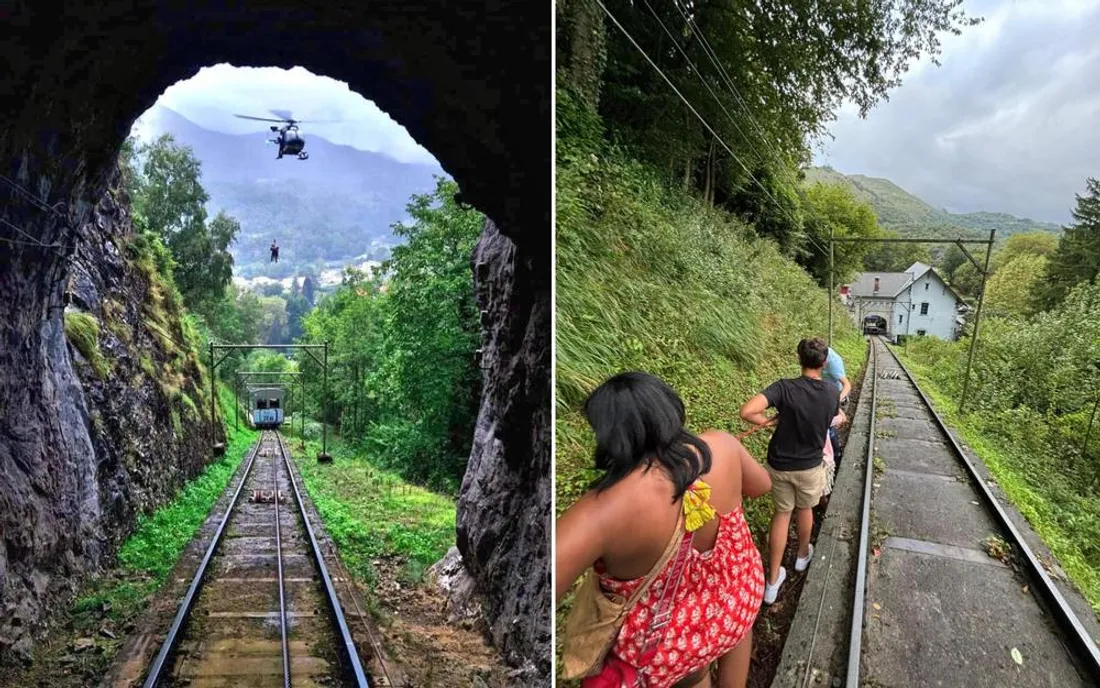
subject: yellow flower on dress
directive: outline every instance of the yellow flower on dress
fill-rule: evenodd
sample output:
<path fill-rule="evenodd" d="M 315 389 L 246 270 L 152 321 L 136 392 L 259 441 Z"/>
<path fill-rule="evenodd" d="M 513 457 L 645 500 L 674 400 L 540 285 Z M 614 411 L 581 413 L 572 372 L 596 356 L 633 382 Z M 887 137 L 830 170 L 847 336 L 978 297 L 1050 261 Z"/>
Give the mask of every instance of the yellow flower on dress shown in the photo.
<path fill-rule="evenodd" d="M 717 516 L 716 512 L 709 503 L 711 488 L 707 483 L 698 479 L 684 494 L 683 505 L 683 511 L 685 519 L 685 527 L 688 532 L 693 532 Z"/>

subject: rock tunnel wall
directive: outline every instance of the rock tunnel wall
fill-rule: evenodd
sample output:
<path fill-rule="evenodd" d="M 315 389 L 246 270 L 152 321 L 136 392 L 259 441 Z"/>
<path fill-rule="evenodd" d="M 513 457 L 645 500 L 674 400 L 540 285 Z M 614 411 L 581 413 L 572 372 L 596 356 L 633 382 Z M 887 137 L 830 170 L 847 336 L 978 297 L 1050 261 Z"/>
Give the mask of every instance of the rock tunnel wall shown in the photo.
<path fill-rule="evenodd" d="M 160 505 L 203 468 L 209 456 L 210 423 L 200 411 L 210 400 L 194 348 L 187 345 L 176 303 L 132 232 L 127 209 L 113 184 L 78 231 L 65 237 L 78 247 L 68 259 L 46 249 L 36 249 L 38 270 L 5 273 L 1 279 L 0 334 L 5 345 L 0 354 L 0 543 L 0 646 L 25 656 L 49 611 L 76 591 L 85 574 L 109 563 L 140 512 Z"/>
<path fill-rule="evenodd" d="M 517 250 L 513 242 L 488 221 L 475 249 L 473 261 L 476 291 L 480 307 L 488 312 L 490 324 L 483 333 L 483 392 L 470 459 L 459 498 L 457 545 L 468 567 L 481 584 L 493 639 L 512 664 L 529 663 L 531 677 L 550 679 L 550 538 L 551 498 L 550 411 L 549 407 L 551 304 L 549 280 L 539 274 L 532 260 Z"/>
<path fill-rule="evenodd" d="M 549 441 L 551 80 L 551 8 L 538 3 L 379 0 L 371 3 L 247 0 L 229 5 L 211 0 L 125 0 L 92 4 L 47 0 L 18 0 L 0 5 L 0 21 L 8 31 L 0 46 L 5 137 L 0 137 L 0 458 L 0 474 L 22 485 L 0 502 L 6 550 L 0 554 L 0 611 L 28 621 L 50 605 L 61 580 L 98 565 L 141 506 L 162 502 L 170 487 L 116 476 L 189 475 L 201 460 L 185 442 L 180 459 L 145 453 L 130 474 L 122 447 L 145 439 L 150 430 L 135 423 L 95 428 L 97 403 L 102 423 L 116 413 L 159 413 L 154 390 L 127 393 L 82 377 L 82 363 L 63 340 L 64 319 L 58 302 L 75 270 L 74 252 L 89 251 L 86 299 L 139 277 L 127 274 L 116 253 L 122 212 L 111 193 L 118 150 L 132 123 L 168 86 L 222 61 L 241 66 L 303 66 L 312 72 L 342 80 L 386 111 L 435 156 L 461 187 L 463 198 L 491 218 L 476 261 L 484 308 L 491 313 L 485 350 L 486 383 L 475 445 L 459 505 L 462 555 L 483 593 L 494 640 L 513 664 L 535 662 L 540 683 L 548 682 L 550 479 Z M 25 635 L 10 621 L 0 621 L 0 644 Z M 8 522 L 29 521 L 29 529 L 8 540 Z M 98 520 L 104 532 L 69 528 Z M 90 247 L 75 248 L 84 234 Z"/>

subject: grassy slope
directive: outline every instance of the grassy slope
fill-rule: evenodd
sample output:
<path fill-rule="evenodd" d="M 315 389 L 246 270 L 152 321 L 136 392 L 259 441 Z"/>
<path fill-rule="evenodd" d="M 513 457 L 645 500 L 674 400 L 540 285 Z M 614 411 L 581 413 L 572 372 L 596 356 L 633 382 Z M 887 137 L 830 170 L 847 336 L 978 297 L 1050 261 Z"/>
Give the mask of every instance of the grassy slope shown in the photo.
<path fill-rule="evenodd" d="M 308 441 L 305 453 L 299 450 L 299 439 L 294 439 L 291 447 L 308 492 L 350 572 L 369 587 L 376 577 L 372 561 L 379 557 L 398 557 L 403 558 L 407 583 L 415 583 L 421 580 L 424 569 L 442 558 L 455 541 L 456 509 L 454 500 L 403 481 L 396 475 L 376 468 L 366 455 L 329 436 L 328 452 L 335 458 L 332 464 L 320 464 L 311 458 L 320 450 L 320 442 Z"/>
<path fill-rule="evenodd" d="M 592 435 L 579 409 L 586 394 L 606 377 L 631 368 L 660 376 L 677 390 L 685 402 L 689 427 L 697 431 L 715 428 L 737 433 L 748 428 L 737 416 L 741 404 L 776 378 L 799 375 L 795 348 L 800 338 L 827 334 L 826 295 L 802 269 L 737 220 L 680 193 L 669 191 L 633 163 L 602 159 L 590 151 L 572 150 L 559 120 L 557 187 L 556 270 L 556 505 L 559 513 L 573 503 L 597 474 L 591 467 Z M 842 308 L 834 307 L 834 346 L 846 361 L 849 379 L 857 379 L 866 358 L 866 344 Z M 745 512 L 758 546 L 763 549 L 772 507 L 771 496 L 746 501 Z M 760 432 L 744 440 L 748 450 L 762 462 L 769 433 Z M 568 594 L 556 611 L 557 627 L 563 629 L 571 599 Z M 560 663 L 562 634 L 558 633 L 556 656 Z"/>
<path fill-rule="evenodd" d="M 606 377 L 626 369 L 641 369 L 666 379 L 684 398 L 690 426 L 696 430 L 716 428 L 738 433 L 748 427 L 737 418 L 740 405 L 776 378 L 799 374 L 794 350 L 799 338 L 827 333 L 826 297 L 807 274 L 741 223 L 690 198 L 667 192 L 640 169 L 627 164 L 581 156 L 558 167 L 557 285 L 557 363 L 556 488 L 559 513 L 577 499 L 591 479 L 591 434 L 579 410 L 585 394 Z M 846 360 L 849 377 L 855 379 L 865 358 L 865 343 L 840 308 L 834 311 L 834 346 Z M 759 542 L 763 541 L 771 506 L 769 496 L 749 503 L 746 511 Z M 758 433 L 745 441 L 752 454 L 763 459 L 768 433 Z"/>
<path fill-rule="evenodd" d="M 995 422 L 985 423 L 983 414 L 958 415 L 957 405 L 934 380 L 928 367 L 905 353 L 902 348 L 897 351 L 945 421 L 953 427 L 987 466 L 1001 488 L 1050 549 L 1071 580 L 1084 595 L 1096 612 L 1100 615 L 1100 571 L 1088 561 L 1087 554 L 1082 551 L 1082 536 L 1090 543 L 1093 535 L 1082 532 L 1086 525 L 1100 523 L 1100 496 L 1082 497 L 1079 485 L 1080 475 L 1068 475 L 1056 469 L 1060 462 L 1038 452 L 1028 450 L 1015 440 L 1001 435 L 994 430 Z"/>

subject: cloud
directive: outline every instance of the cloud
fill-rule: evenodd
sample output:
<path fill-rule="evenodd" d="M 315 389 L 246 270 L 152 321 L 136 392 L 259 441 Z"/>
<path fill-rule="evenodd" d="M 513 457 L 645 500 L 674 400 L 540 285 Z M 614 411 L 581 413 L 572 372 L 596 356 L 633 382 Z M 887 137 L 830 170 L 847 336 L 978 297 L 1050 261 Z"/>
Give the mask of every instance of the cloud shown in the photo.
<path fill-rule="evenodd" d="M 1053 222 L 1070 223 L 1075 193 L 1082 192 L 1087 176 L 1100 176 L 1100 48 L 1093 38 L 1100 29 L 1100 0 L 1016 0 L 1012 2 L 967 2 L 966 9 L 987 19 L 982 25 L 965 30 L 961 36 L 945 38 L 940 68 L 925 58 L 909 72 L 904 84 L 862 121 L 849 107 L 842 110 L 830 130 L 835 140 L 823 142 L 814 162 L 829 165 L 845 173 L 885 177 L 927 201 L 955 212 L 998 211 Z"/>
<path fill-rule="evenodd" d="M 374 104 L 350 89 L 346 83 L 312 73 L 300 66 L 291 69 L 242 67 L 221 64 L 204 68 L 191 78 L 169 87 L 157 102 L 205 128 L 221 132 L 239 134 L 266 130 L 268 124 L 236 118 L 234 114 L 273 118 L 271 110 L 288 110 L 302 122 L 301 129 L 307 136 L 311 133 L 333 142 L 388 155 L 403 162 L 435 162 L 433 156 L 415 141 L 405 129 Z M 138 131 L 157 130 L 155 106 L 135 124 Z M 309 120 L 341 120 L 337 123 L 311 124 Z"/>

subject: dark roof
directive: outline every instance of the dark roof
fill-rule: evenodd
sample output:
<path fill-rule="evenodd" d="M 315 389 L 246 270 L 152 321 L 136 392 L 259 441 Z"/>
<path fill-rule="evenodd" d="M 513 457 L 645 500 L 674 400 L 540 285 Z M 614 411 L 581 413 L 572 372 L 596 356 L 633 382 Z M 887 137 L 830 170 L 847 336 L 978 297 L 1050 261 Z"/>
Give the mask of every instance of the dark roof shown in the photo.
<path fill-rule="evenodd" d="M 869 272 L 860 274 L 850 286 L 850 294 L 855 297 L 869 297 L 892 298 L 902 291 L 906 285 L 912 281 L 913 276 L 908 273 Z M 874 279 L 879 278 L 879 292 L 874 291 Z"/>
<path fill-rule="evenodd" d="M 942 282 L 958 301 L 963 301 L 960 295 L 929 265 L 920 262 L 916 262 L 904 272 L 897 273 L 877 272 L 860 273 L 856 280 L 850 284 L 850 296 L 861 298 L 883 298 L 890 299 L 896 297 L 907 287 L 925 274 L 930 271 Z M 874 291 L 874 279 L 879 278 L 879 292 Z"/>

